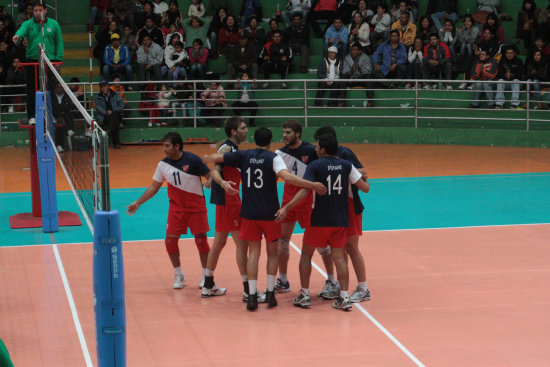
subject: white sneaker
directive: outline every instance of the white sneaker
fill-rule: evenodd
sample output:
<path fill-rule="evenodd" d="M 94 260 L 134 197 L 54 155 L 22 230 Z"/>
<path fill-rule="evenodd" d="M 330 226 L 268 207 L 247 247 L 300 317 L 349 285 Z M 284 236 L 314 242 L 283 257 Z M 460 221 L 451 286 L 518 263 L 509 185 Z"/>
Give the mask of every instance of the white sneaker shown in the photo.
<path fill-rule="evenodd" d="M 431 85 L 426 85 L 422 88 L 425 90 L 430 90 L 431 89 Z"/>
<path fill-rule="evenodd" d="M 264 89 L 269 87 L 269 83 L 267 82 L 266 82 L 262 84 L 262 88 L 264 88 Z"/>
<path fill-rule="evenodd" d="M 264 303 L 265 301 L 266 295 L 259 290 L 256 291 L 257 298 L 257 302 L 260 303 Z M 244 292 L 243 291 L 242 302 L 243 303 L 247 303 L 248 299 L 248 294 Z"/>
<path fill-rule="evenodd" d="M 221 296 L 226 294 L 227 289 L 225 288 L 219 288 L 214 285 L 213 287 L 209 289 L 205 287 L 202 288 L 201 295 L 202 298 L 206 298 L 216 296 Z"/>
<path fill-rule="evenodd" d="M 475 84 L 472 84 L 468 85 L 467 89 L 469 90 L 473 90 L 475 86 L 473 85 Z"/>
<path fill-rule="evenodd" d="M 36 123 L 35 118 L 30 118 L 28 122 L 30 125 L 34 125 Z"/>
<path fill-rule="evenodd" d="M 68 136 L 70 137 L 76 134 L 74 132 L 73 130 L 68 130 L 67 133 Z"/>
<path fill-rule="evenodd" d="M 10 105 L 8 109 L 8 113 L 14 113 L 14 109 L 13 105 Z"/>
<path fill-rule="evenodd" d="M 361 302 L 364 301 L 369 301 L 370 299 L 370 292 L 368 289 L 365 291 L 358 287 L 356 289 L 350 297 L 350 302 L 355 303 Z"/>
<path fill-rule="evenodd" d="M 465 83 L 461 83 L 458 88 L 460 90 L 465 90 L 467 86 L 467 84 Z"/>
<path fill-rule="evenodd" d="M 447 84 L 446 87 L 447 90 L 453 90 L 452 86 L 449 84 Z"/>
<path fill-rule="evenodd" d="M 63 147 L 60 145 L 58 145 L 57 148 L 58 152 L 60 152 L 60 153 L 64 151 Z"/>
<path fill-rule="evenodd" d="M 153 124 L 150 120 L 148 123 L 148 127 L 152 127 L 153 125 Z"/>
<path fill-rule="evenodd" d="M 340 293 L 340 288 L 337 282 L 333 282 L 333 281 L 327 279 L 323 288 L 323 289 L 316 295 L 325 299 L 336 299 L 339 297 Z"/>
<path fill-rule="evenodd" d="M 282 81 L 281 86 L 283 89 L 287 89 L 288 87 L 286 83 L 284 81 L 283 83 Z"/>
<path fill-rule="evenodd" d="M 203 289 L 204 287 L 205 279 L 205 275 L 203 274 L 202 273 L 201 277 L 198 287 L 199 289 Z"/>
<path fill-rule="evenodd" d="M 174 281 L 173 288 L 176 289 L 182 289 L 186 280 L 186 279 L 184 274 L 175 274 L 174 277 Z"/>
<path fill-rule="evenodd" d="M 438 89 L 438 84 L 432 84 L 432 89 L 435 89 L 433 90 Z"/>

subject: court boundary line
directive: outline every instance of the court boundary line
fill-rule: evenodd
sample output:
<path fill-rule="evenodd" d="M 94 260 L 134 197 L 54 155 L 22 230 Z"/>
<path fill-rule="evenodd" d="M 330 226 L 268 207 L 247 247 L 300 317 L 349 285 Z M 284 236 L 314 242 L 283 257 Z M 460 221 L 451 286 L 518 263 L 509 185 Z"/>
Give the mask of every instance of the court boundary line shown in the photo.
<path fill-rule="evenodd" d="M 364 315 L 383 333 L 410 359 L 419 367 L 425 367 L 425 365 L 419 360 L 395 337 L 379 322 L 365 309 L 358 303 L 353 303 L 353 307 L 354 306 Z M 311 262 L 312 266 L 326 279 L 328 279 L 326 272 L 321 269 L 312 259 Z M 289 243 L 296 252 L 301 255 L 301 250 L 292 242 L 294 241 L 289 241 Z"/>
<path fill-rule="evenodd" d="M 406 231 L 435 230 L 463 229 L 480 228 L 505 227 L 524 226 L 529 226 L 550 225 L 550 222 L 543 222 L 539 223 L 511 224 L 500 224 L 490 225 L 470 226 L 444 227 L 422 228 L 415 228 L 387 229 L 365 230 L 361 233 L 395 232 Z M 46 244 L 12 245 L 0 246 L 0 250 L 3 248 L 32 247 L 39 246 L 50 246 L 51 242 Z M 151 242 L 163 241 L 166 239 L 162 238 L 160 239 L 129 240 L 123 240 L 122 243 Z M 87 242 L 70 242 L 58 244 L 59 246 L 70 245 L 93 244 L 92 240 Z M 291 235 L 303 235 L 303 233 L 294 233 Z M 183 239 L 194 239 L 191 237 L 187 238 L 180 238 Z M 215 237 L 211 236 L 207 239 L 212 239 Z"/>
<path fill-rule="evenodd" d="M 53 243 L 51 245 L 55 256 L 59 271 L 65 291 L 71 312 L 73 320 L 76 330 L 87 367 L 93 367 L 92 361 L 82 329 L 72 294 L 68 281 L 61 258 L 59 252 L 57 248 L 57 244 Z"/>

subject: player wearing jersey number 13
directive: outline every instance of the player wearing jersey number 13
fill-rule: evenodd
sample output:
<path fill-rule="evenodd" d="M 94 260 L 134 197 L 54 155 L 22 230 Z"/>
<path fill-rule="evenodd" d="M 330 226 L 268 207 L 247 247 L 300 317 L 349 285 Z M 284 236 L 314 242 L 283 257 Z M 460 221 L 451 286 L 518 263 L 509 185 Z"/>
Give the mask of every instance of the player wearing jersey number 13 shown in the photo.
<path fill-rule="evenodd" d="M 349 224 L 348 199 L 348 189 L 349 183 L 355 184 L 361 191 L 369 192 L 369 184 L 361 179 L 362 175 L 350 162 L 335 156 L 338 148 L 338 142 L 335 136 L 326 134 L 318 137 L 316 148 L 319 159 L 307 166 L 304 178 L 311 181 L 326 184 L 327 188 L 327 194 L 321 197 L 315 196 L 311 218 L 311 224 L 306 229 L 304 234 L 302 252 L 299 265 L 301 284 L 302 288 L 298 297 L 294 298 L 294 305 L 301 307 L 307 307 L 311 305 L 309 293 L 309 286 L 311 271 L 311 259 L 316 247 L 330 246 L 341 289 L 340 296 L 333 304 L 334 309 L 351 310 L 351 304 L 348 293 L 349 275 L 345 252 L 346 238 L 346 231 Z M 288 204 L 279 210 L 278 216 L 283 217 L 309 194 L 309 190 L 301 189 Z"/>
<path fill-rule="evenodd" d="M 262 234 L 265 238 L 267 245 L 267 283 L 266 302 L 270 308 L 277 305 L 274 290 L 278 261 L 277 250 L 278 240 L 281 236 L 281 226 L 279 221 L 283 219 L 276 216 L 279 209 L 279 201 L 277 191 L 277 177 L 294 185 L 314 190 L 318 195 L 326 194 L 326 189 L 323 183 L 308 181 L 292 174 L 288 171 L 284 162 L 281 158 L 269 150 L 272 138 L 272 132 L 266 128 L 260 128 L 255 131 L 254 140 L 257 148 L 248 150 L 206 156 L 202 159 L 206 163 L 222 162 L 227 166 L 240 167 L 242 183 L 242 201 L 241 214 L 242 222 L 239 237 L 248 244 L 249 254 L 247 269 L 249 292 L 247 304 L 247 309 L 252 311 L 258 307 L 256 291 L 258 271 L 258 262 L 260 254 Z"/>

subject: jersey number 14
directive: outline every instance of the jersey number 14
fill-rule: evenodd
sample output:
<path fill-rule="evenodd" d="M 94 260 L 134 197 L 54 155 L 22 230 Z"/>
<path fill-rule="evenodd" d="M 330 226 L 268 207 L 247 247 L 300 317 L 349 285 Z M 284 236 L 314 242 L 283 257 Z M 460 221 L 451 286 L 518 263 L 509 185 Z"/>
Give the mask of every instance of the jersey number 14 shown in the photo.
<path fill-rule="evenodd" d="M 341 195 L 342 188 L 341 181 L 341 174 L 339 174 L 334 181 L 334 183 L 332 183 L 332 176 L 327 176 L 327 178 L 328 195 L 332 195 L 332 192 L 337 192 L 338 195 Z"/>

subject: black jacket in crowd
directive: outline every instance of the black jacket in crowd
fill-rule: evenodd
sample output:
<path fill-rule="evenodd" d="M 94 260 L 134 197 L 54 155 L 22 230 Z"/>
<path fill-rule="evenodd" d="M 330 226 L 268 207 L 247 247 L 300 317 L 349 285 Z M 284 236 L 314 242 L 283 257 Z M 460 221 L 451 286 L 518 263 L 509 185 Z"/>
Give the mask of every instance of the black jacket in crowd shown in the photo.
<path fill-rule="evenodd" d="M 527 63 L 526 70 L 526 79 L 536 79 L 540 81 L 547 81 L 549 76 L 548 71 L 549 67 L 547 62 L 543 59 L 538 62 L 532 61 Z"/>
<path fill-rule="evenodd" d="M 138 33 L 138 45 L 141 45 L 143 41 L 143 37 L 147 34 L 149 34 L 153 42 L 157 43 L 160 46 L 164 48 L 164 34 L 163 34 L 161 29 L 155 26 L 150 30 L 149 30 L 145 27 L 141 28 Z"/>
<path fill-rule="evenodd" d="M 229 60 L 235 68 L 236 70 L 240 70 L 240 65 L 246 65 L 249 71 L 253 64 L 257 62 L 257 47 L 251 42 L 249 40 L 245 47 L 244 52 L 241 48 L 240 44 L 235 46 L 231 51 L 229 55 Z"/>
<path fill-rule="evenodd" d="M 309 46 L 309 27 L 303 24 L 296 28 L 293 23 L 293 25 L 285 29 L 284 36 L 284 40 L 287 42 L 297 41 L 301 43 L 305 44 Z"/>
<path fill-rule="evenodd" d="M 523 72 L 524 68 L 522 60 L 516 56 L 512 60 L 508 60 L 505 56 L 502 56 L 499 63 L 498 70 L 497 79 L 511 80 L 516 79 L 523 80 Z M 511 73 L 511 78 L 507 79 L 505 75 L 509 70 Z"/>
<path fill-rule="evenodd" d="M 279 45 L 274 42 L 268 42 L 264 47 L 260 55 L 260 59 L 267 55 L 268 57 L 268 61 L 272 63 L 280 63 L 283 56 L 286 56 L 287 58 L 286 62 L 289 62 L 292 57 L 292 51 L 287 43 L 281 42 Z"/>

